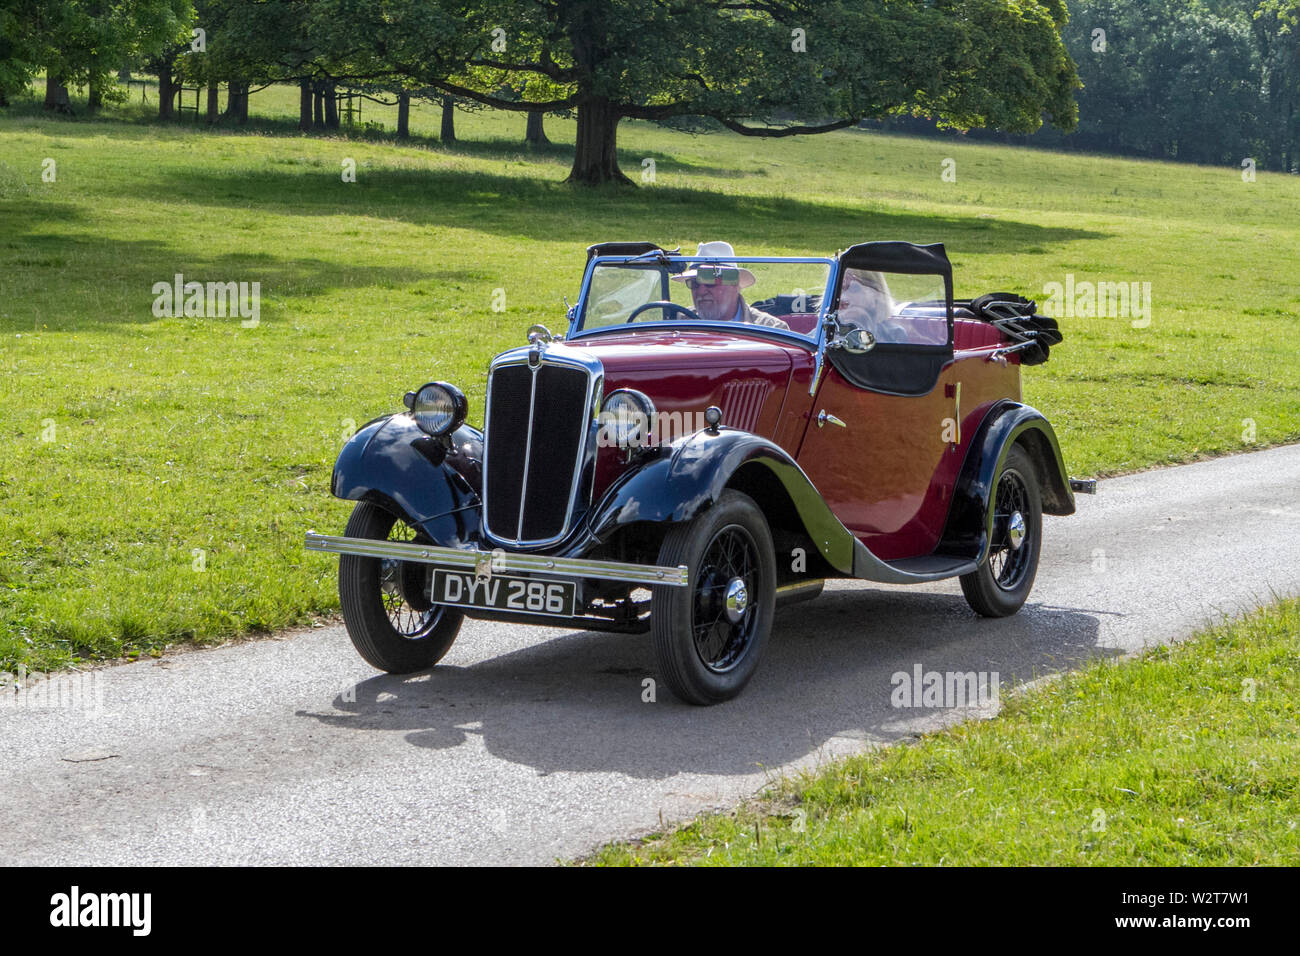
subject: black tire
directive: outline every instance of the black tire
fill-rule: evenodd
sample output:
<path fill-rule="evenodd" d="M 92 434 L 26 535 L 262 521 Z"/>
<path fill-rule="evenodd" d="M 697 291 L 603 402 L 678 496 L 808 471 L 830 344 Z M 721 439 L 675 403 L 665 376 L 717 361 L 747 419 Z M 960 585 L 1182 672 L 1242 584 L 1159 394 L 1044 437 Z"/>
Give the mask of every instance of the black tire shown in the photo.
<path fill-rule="evenodd" d="M 682 700 L 693 705 L 711 705 L 737 696 L 753 675 L 771 629 L 775 609 L 776 569 L 771 532 L 761 511 L 750 497 L 729 489 L 714 506 L 693 521 L 672 527 L 660 547 L 659 564 L 669 566 L 688 565 L 691 583 L 689 587 L 656 586 L 652 593 L 650 624 L 659 668 L 671 691 Z M 744 581 L 747 596 L 738 620 L 732 623 L 724 606 L 727 589 L 736 579 Z"/>
<path fill-rule="evenodd" d="M 396 674 L 412 673 L 431 667 L 445 655 L 454 642 L 463 621 L 463 613 L 443 605 L 433 605 L 429 599 L 430 565 L 345 554 L 339 557 L 339 594 L 347 631 L 360 656 L 377 669 Z M 418 540 L 415 530 L 391 513 L 369 502 L 357 504 L 346 527 L 345 536 L 381 540 Z"/>
<path fill-rule="evenodd" d="M 1040 556 L 1042 527 L 1041 492 L 1034 463 L 1022 446 L 1016 445 L 1010 450 L 994 485 L 992 507 L 994 511 L 992 542 L 988 556 L 976 571 L 961 576 L 960 581 L 965 598 L 972 609 L 985 617 L 1005 617 L 1016 613 L 1026 601 L 1032 588 Z M 1019 549 L 1012 547 L 1011 516 L 1017 512 L 1023 517 L 1024 529 Z"/>

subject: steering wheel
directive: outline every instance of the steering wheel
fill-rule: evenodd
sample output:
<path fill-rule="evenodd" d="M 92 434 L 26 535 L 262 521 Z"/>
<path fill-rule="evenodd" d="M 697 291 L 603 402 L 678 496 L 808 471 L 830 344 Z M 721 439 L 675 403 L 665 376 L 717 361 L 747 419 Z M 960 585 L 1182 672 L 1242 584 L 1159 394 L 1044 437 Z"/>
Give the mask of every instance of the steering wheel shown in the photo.
<path fill-rule="evenodd" d="M 633 310 L 626 322 L 631 324 L 641 312 L 656 308 L 663 309 L 682 314 L 699 321 L 705 321 L 698 313 L 688 307 L 669 301 L 661 300 L 646 303 Z"/>

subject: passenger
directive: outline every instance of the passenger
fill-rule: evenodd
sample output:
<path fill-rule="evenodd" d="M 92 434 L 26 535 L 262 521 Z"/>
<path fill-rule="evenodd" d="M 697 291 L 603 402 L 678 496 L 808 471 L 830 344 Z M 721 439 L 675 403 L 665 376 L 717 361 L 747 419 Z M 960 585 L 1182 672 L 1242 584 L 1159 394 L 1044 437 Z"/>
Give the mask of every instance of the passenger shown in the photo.
<path fill-rule="evenodd" d="M 782 320 L 750 306 L 740 294 L 740 290 L 753 285 L 756 281 L 753 272 L 729 261 L 710 263 L 691 263 L 683 273 L 672 277 L 675 281 L 685 282 L 691 291 L 695 310 L 703 319 L 710 321 L 735 321 L 788 330 L 790 326 Z M 733 247 L 724 240 L 700 243 L 696 256 L 729 259 L 735 256 Z"/>
<path fill-rule="evenodd" d="M 902 323 L 894 319 L 895 306 L 883 273 L 860 269 L 847 269 L 841 288 L 837 317 L 842 324 L 853 325 L 871 332 L 879 342 L 904 343 L 909 341 L 908 331 Z"/>

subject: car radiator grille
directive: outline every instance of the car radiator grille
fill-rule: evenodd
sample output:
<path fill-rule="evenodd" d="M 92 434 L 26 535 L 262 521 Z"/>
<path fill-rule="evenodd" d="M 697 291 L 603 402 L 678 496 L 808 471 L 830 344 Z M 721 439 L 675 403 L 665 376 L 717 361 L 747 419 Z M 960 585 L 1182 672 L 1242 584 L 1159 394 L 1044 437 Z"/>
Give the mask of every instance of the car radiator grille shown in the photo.
<path fill-rule="evenodd" d="M 491 373 L 488 388 L 488 416 L 485 429 L 485 511 L 487 530 L 496 539 L 516 543 L 539 543 L 560 539 L 569 529 L 579 484 L 578 479 L 589 422 L 588 396 L 590 380 L 587 370 L 543 361 L 535 370 L 524 364 L 501 365 Z"/>

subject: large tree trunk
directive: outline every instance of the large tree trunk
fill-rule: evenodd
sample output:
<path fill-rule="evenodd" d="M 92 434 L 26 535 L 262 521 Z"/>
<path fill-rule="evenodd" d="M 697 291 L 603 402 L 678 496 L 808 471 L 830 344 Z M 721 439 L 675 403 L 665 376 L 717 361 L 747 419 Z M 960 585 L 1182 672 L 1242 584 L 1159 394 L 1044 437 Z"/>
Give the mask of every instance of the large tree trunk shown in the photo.
<path fill-rule="evenodd" d="M 314 126 L 318 129 L 323 129 L 325 126 L 323 101 L 324 97 L 322 84 L 317 83 L 313 85 L 314 89 Z"/>
<path fill-rule="evenodd" d="M 166 60 L 159 68 L 159 120 L 168 121 L 173 118 L 173 103 L 175 95 L 175 86 L 173 82 L 172 67 L 172 60 Z"/>
<path fill-rule="evenodd" d="M 442 97 L 442 108 L 440 138 L 443 143 L 454 143 L 456 139 L 454 124 L 454 100 L 450 95 Z"/>
<path fill-rule="evenodd" d="M 566 181 L 590 185 L 607 183 L 632 184 L 631 180 L 622 173 L 618 166 L 616 150 L 616 133 L 620 115 L 610 101 L 601 97 L 593 97 L 579 104 L 574 159 L 571 171 Z"/>
<path fill-rule="evenodd" d="M 313 100 L 311 83 L 306 80 L 300 80 L 300 110 L 299 129 L 303 132 L 310 132 L 312 125 L 312 110 Z"/>
<path fill-rule="evenodd" d="M 402 91 L 398 93 L 398 100 L 397 135 L 399 139 L 407 139 L 409 136 L 409 124 L 410 96 L 409 92 Z"/>
<path fill-rule="evenodd" d="M 1283 171 L 1288 174 L 1293 172 L 1293 164 L 1296 129 L 1295 120 L 1295 102 L 1292 98 L 1288 103 L 1286 125 L 1282 139 L 1283 147 Z"/>
<path fill-rule="evenodd" d="M 325 85 L 323 92 L 325 113 L 325 125 L 331 129 L 339 129 L 340 125 L 338 110 L 337 90 L 333 83 Z"/>
<path fill-rule="evenodd" d="M 243 82 L 237 82 L 233 81 L 228 84 L 228 99 L 226 117 L 239 124 L 246 124 L 248 120 L 249 83 Z"/>
<path fill-rule="evenodd" d="M 530 111 L 527 115 L 526 135 L 525 140 L 528 145 L 541 146 L 549 145 L 550 141 L 546 135 L 543 126 L 543 113 L 539 111 Z"/>
<path fill-rule="evenodd" d="M 210 80 L 207 90 L 207 121 L 209 125 L 214 125 L 218 122 L 219 116 L 219 83 L 215 80 Z"/>
<path fill-rule="evenodd" d="M 64 113 L 71 113 L 69 92 L 62 76 L 58 76 L 47 72 L 45 97 L 43 106 L 44 110 Z"/>
<path fill-rule="evenodd" d="M 103 101 L 103 94 L 102 81 L 96 76 L 92 75 L 89 81 L 87 106 L 89 111 L 94 111 L 101 108 Z"/>

